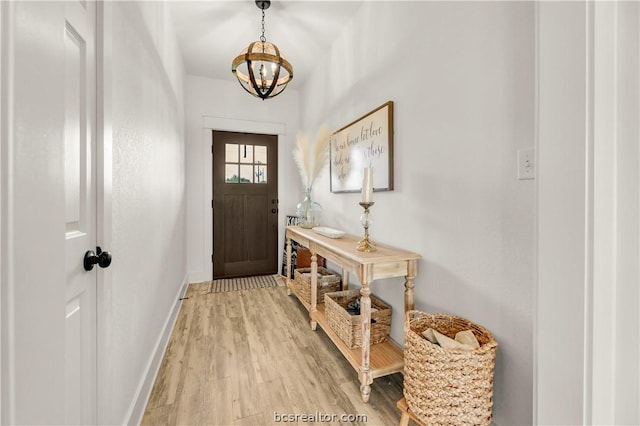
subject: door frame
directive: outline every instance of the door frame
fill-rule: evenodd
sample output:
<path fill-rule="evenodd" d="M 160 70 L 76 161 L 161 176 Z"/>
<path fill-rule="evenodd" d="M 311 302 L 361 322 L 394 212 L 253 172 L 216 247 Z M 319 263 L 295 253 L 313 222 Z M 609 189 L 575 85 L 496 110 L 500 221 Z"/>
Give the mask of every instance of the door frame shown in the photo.
<path fill-rule="evenodd" d="M 202 190 L 203 221 L 204 235 L 213 236 L 213 214 L 211 204 L 213 189 L 212 185 L 213 169 L 211 158 L 212 136 L 212 131 L 224 131 L 276 135 L 278 139 L 278 154 L 280 158 L 281 148 L 285 145 L 286 131 L 286 125 L 283 123 L 233 119 L 213 116 L 203 116 L 202 140 L 200 149 L 204 182 Z M 202 262 L 204 275 L 204 280 L 213 280 L 212 256 L 213 248 L 213 238 L 206 237 L 204 241 L 204 248 Z M 282 187 L 280 168 L 284 162 L 279 160 L 278 171 L 278 193 L 280 198 Z M 283 212 L 278 211 L 278 239 L 282 229 L 281 225 L 284 218 Z"/>
<path fill-rule="evenodd" d="M 96 233 L 97 245 L 108 250 L 112 245 L 112 196 L 113 176 L 112 147 L 113 129 L 112 122 L 113 114 L 111 93 L 113 94 L 112 61 L 113 5 L 108 2 L 97 2 L 96 7 L 96 104 Z M 97 368 L 96 387 L 96 415 L 98 424 L 104 424 L 106 400 L 109 394 L 109 372 L 100 367 L 104 359 L 108 357 L 106 348 L 107 342 L 109 318 L 106 301 L 110 292 L 112 281 L 112 268 L 99 268 L 97 275 L 96 304 L 96 364 Z"/>

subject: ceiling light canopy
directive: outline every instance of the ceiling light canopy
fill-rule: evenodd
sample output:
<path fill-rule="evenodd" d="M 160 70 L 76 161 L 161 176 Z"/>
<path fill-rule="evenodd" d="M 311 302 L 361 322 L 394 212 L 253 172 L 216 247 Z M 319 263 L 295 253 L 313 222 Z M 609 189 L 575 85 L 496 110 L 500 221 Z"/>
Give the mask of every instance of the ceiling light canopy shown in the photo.
<path fill-rule="evenodd" d="M 280 51 L 276 45 L 266 41 L 264 24 L 265 10 L 269 8 L 271 2 L 267 0 L 255 0 L 256 6 L 262 10 L 262 34 L 259 41 L 252 42 L 232 61 L 232 71 L 243 88 L 249 93 L 264 100 L 278 95 L 284 90 L 293 77 L 293 71 L 290 63 L 281 55 Z"/>

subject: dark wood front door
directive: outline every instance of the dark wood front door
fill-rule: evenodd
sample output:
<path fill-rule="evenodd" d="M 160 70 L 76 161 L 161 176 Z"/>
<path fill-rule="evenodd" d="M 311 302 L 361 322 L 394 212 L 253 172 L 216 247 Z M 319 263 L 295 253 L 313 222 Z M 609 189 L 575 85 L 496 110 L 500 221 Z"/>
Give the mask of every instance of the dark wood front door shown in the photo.
<path fill-rule="evenodd" d="M 213 278 L 273 274 L 277 272 L 277 227 L 278 210 L 277 179 L 277 136 L 218 131 L 213 131 Z"/>

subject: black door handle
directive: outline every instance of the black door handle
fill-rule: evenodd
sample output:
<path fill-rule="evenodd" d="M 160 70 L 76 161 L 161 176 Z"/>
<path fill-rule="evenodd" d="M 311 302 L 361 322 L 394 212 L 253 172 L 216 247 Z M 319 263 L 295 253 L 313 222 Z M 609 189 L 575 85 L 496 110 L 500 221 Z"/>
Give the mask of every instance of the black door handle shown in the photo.
<path fill-rule="evenodd" d="M 111 265 L 112 257 L 109 251 L 102 251 L 101 247 L 97 247 L 98 261 L 98 265 L 102 268 L 106 268 L 110 266 Z"/>
<path fill-rule="evenodd" d="M 87 251 L 84 256 L 83 263 L 84 269 L 87 271 L 91 271 L 96 263 L 102 268 L 105 268 L 111 265 L 112 257 L 108 251 L 102 251 L 101 247 L 96 247 L 97 253 L 92 250 Z"/>
<path fill-rule="evenodd" d="M 277 209 L 273 208 L 275 209 L 271 209 L 271 212 L 275 214 L 276 212 L 277 214 Z"/>

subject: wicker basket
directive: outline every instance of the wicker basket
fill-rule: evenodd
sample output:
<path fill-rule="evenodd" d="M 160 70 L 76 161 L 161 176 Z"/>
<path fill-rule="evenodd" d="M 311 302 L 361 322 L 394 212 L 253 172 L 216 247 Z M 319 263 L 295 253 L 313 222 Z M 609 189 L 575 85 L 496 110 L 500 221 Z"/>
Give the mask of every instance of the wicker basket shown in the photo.
<path fill-rule="evenodd" d="M 465 319 L 443 314 L 429 314 L 410 310 L 406 315 L 404 327 L 405 339 L 404 395 L 410 410 L 423 422 L 430 425 L 489 425 L 492 419 L 493 391 L 493 381 L 497 344 L 490 332 L 484 328 Z M 421 333 L 429 327 L 453 339 L 458 331 L 472 330 L 480 344 L 479 348 L 473 350 L 445 349 L 425 339 Z"/>
<path fill-rule="evenodd" d="M 330 293 L 325 294 L 325 316 L 331 328 L 349 348 L 357 348 L 362 347 L 361 315 L 351 315 L 346 309 L 348 304 L 360 297 L 360 290 L 347 290 L 338 292 Z M 370 344 L 375 344 L 385 342 L 388 338 L 391 326 L 392 308 L 381 300 L 372 295 L 370 297 L 372 310 L 371 315 L 372 323 L 370 329 Z"/>
<path fill-rule="evenodd" d="M 341 276 L 323 267 L 318 266 L 317 271 L 319 275 L 317 283 L 317 304 L 324 303 L 324 294 L 331 292 L 335 292 L 341 290 Z M 310 304 L 311 302 L 311 289 L 310 276 L 311 268 L 299 268 L 294 270 L 293 290 L 305 303 Z"/>

